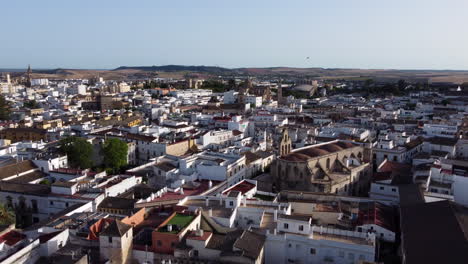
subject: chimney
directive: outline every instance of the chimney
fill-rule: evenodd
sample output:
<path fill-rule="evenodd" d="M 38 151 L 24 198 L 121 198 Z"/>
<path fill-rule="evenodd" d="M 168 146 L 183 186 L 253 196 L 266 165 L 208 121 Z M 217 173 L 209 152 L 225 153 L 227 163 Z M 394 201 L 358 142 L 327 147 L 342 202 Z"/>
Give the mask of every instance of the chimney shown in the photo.
<path fill-rule="evenodd" d="M 278 212 L 275 208 L 274 213 L 274 221 L 276 222 L 278 219 Z"/>
<path fill-rule="evenodd" d="M 211 179 L 208 184 L 209 188 L 212 188 L 213 183 L 212 183 Z"/>
<path fill-rule="evenodd" d="M 168 232 L 172 232 L 172 225 L 167 225 L 167 230 Z"/>
<path fill-rule="evenodd" d="M 212 217 L 212 209 L 210 208 L 208 212 L 209 212 L 209 216 Z"/>
<path fill-rule="evenodd" d="M 209 204 L 209 200 L 207 197 L 205 200 L 205 204 L 208 208 Z"/>
<path fill-rule="evenodd" d="M 183 196 L 184 192 L 183 187 L 180 187 L 180 194 L 182 194 Z"/>
<path fill-rule="evenodd" d="M 11 84 L 10 74 L 8 74 L 6 75 L 7 81 L 8 86 L 10 84 Z"/>

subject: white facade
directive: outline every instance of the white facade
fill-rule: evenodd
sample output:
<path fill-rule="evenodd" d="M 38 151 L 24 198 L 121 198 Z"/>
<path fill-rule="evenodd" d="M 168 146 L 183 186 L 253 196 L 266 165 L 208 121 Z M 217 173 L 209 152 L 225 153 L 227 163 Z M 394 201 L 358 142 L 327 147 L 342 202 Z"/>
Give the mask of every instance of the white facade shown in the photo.
<path fill-rule="evenodd" d="M 258 107 L 262 106 L 262 102 L 263 100 L 261 96 L 256 96 L 250 95 L 245 97 L 245 103 L 251 104 L 254 107 Z"/>
<path fill-rule="evenodd" d="M 435 124 L 424 124 L 423 129 L 423 131 L 426 137 L 444 137 L 453 138 L 456 136 L 458 128 L 456 125 Z"/>
<path fill-rule="evenodd" d="M 229 91 L 224 93 L 223 102 L 225 104 L 232 104 L 237 102 L 238 95 L 239 93 L 233 90 Z"/>
<path fill-rule="evenodd" d="M 180 98 L 195 98 L 199 97 L 210 96 L 212 95 L 212 91 L 207 89 L 191 89 L 187 90 L 177 90 L 173 92 L 171 92 L 175 97 Z"/>
<path fill-rule="evenodd" d="M 199 139 L 197 143 L 199 143 L 203 148 L 210 147 L 210 145 L 216 145 L 215 147 L 219 146 L 220 147 L 224 146 L 228 146 L 233 137 L 232 131 L 230 130 L 223 130 L 219 131 L 210 131 L 202 135 Z"/>
<path fill-rule="evenodd" d="M 468 157 L 468 139 L 459 139 L 456 146 L 456 156 L 463 159 L 467 159 Z"/>
<path fill-rule="evenodd" d="M 399 202 L 399 193 L 398 186 L 392 185 L 386 182 L 375 182 L 371 183 L 371 188 L 369 193 L 369 197 L 373 199 L 385 200 L 389 200 L 390 201 L 394 204 L 398 204 Z"/>
<path fill-rule="evenodd" d="M 133 236 L 133 229 L 131 228 L 121 237 L 114 237 L 102 235 L 99 236 L 99 246 L 100 256 L 101 260 L 111 260 L 109 259 L 120 261 L 117 263 L 127 263 L 123 261 L 129 254 L 131 249 Z"/>
<path fill-rule="evenodd" d="M 341 264 L 358 263 L 365 261 L 373 262 L 375 259 L 375 239 L 371 233 L 367 239 L 365 234 L 351 231 L 342 231 L 334 229 L 322 228 L 313 226 L 316 230 L 308 234 L 292 233 L 267 233 L 267 238 L 265 248 L 265 263 L 336 263 Z M 326 237 L 327 233 L 342 235 L 342 240 L 332 238 L 332 236 Z M 360 239 L 361 243 L 350 242 L 354 239 Z M 346 242 L 347 236 L 352 239 Z"/>
<path fill-rule="evenodd" d="M 34 86 L 45 86 L 49 85 L 49 80 L 47 79 L 32 79 L 31 81 L 31 85 Z"/>

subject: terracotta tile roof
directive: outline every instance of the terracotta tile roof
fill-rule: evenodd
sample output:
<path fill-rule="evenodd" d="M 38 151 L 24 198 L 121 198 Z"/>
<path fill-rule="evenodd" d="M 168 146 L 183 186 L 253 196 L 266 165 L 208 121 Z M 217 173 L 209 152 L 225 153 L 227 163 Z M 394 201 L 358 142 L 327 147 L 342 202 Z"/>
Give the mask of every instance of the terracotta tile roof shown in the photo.
<path fill-rule="evenodd" d="M 17 163 L 1 167 L 0 168 L 0 179 L 2 179 L 6 178 L 32 170 L 37 169 L 37 166 L 30 160 L 26 160 Z"/>
<path fill-rule="evenodd" d="M 106 236 L 117 237 L 121 237 L 133 226 L 128 225 L 124 223 L 119 220 L 114 220 L 114 221 L 109 224 L 109 225 L 100 235 Z"/>
<path fill-rule="evenodd" d="M 265 242 L 266 238 L 264 235 L 258 234 L 255 233 L 247 230 L 246 229 L 235 243 L 234 243 L 233 247 L 235 247 L 243 251 L 243 255 L 251 259 L 255 260 L 259 257 L 260 253 L 264 247 Z"/>
<path fill-rule="evenodd" d="M 48 195 L 51 191 L 51 189 L 49 186 L 40 184 L 29 184 L 17 183 L 6 181 L 0 181 L 0 191 L 3 192 L 7 192 L 18 193 L 34 195 L 40 196 L 44 196 Z"/>
<path fill-rule="evenodd" d="M 10 246 L 12 246 L 16 244 L 20 241 L 24 239 L 26 239 L 26 235 L 23 234 L 16 231 L 12 230 L 0 236 L 0 243 L 4 243 Z"/>
<path fill-rule="evenodd" d="M 337 141 L 339 142 L 332 142 L 317 146 L 312 145 L 312 146 L 305 148 L 292 152 L 285 156 L 280 158 L 289 161 L 305 161 L 311 158 L 317 157 L 341 151 L 342 150 L 359 146 L 349 142 Z"/>
<path fill-rule="evenodd" d="M 223 192 L 223 194 L 226 194 L 233 191 L 237 191 L 243 194 L 251 190 L 255 187 L 255 184 L 250 183 L 245 180 L 242 181 L 228 189 Z"/>

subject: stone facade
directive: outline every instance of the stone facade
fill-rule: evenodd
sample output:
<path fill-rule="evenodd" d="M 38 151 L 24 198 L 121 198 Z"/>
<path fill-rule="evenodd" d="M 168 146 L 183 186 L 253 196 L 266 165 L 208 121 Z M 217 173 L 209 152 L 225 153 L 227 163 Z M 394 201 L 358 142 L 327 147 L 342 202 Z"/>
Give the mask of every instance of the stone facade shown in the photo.
<path fill-rule="evenodd" d="M 292 142 L 291 138 L 289 137 L 288 130 L 286 129 L 284 129 L 282 133 L 282 134 L 279 146 L 279 154 L 280 156 L 284 156 L 290 153 L 291 152 Z"/>
<path fill-rule="evenodd" d="M 331 142 L 296 149 L 290 153 L 278 158 L 274 165 L 272 165 L 272 171 L 275 187 L 279 190 L 294 190 L 316 192 L 344 194 L 351 194 L 366 193 L 369 184 L 371 168 L 370 164 L 364 156 L 368 155 L 363 146 L 348 142 L 340 141 L 336 140 Z"/>

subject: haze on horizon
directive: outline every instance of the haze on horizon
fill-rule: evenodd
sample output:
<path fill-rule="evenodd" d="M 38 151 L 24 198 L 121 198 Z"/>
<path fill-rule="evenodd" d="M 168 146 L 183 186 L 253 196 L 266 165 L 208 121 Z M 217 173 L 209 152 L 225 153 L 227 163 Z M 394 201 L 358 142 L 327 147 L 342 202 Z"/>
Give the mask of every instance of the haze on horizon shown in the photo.
<path fill-rule="evenodd" d="M 25 68 L 29 63 L 34 68 L 77 68 L 110 69 L 120 66 L 144 66 L 173 64 L 184 65 L 206 65 L 232 68 L 243 67 L 272 67 L 277 66 L 304 67 L 386 69 L 449 69 L 468 70 L 468 15 L 468 1 L 464 0 L 394 0 L 390 1 L 360 0 L 329 0 L 325 1 L 309 0 L 280 1 L 276 0 L 234 1 L 205 0 L 197 1 L 186 0 L 174 1 L 147 0 L 135 1 L 106 0 L 94 1 L 89 0 L 73 1 L 45 0 L 41 1 L 7 1 L 2 4 L 2 39 L 0 43 L 0 68 Z"/>

